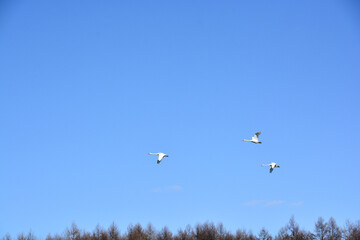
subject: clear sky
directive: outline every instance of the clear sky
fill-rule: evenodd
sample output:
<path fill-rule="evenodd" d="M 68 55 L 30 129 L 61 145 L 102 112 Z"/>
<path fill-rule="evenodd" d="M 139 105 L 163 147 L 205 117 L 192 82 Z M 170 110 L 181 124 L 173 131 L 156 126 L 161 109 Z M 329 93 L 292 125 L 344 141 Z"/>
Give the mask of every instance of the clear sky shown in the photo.
<path fill-rule="evenodd" d="M 360 219 L 360 136 L 360 5 L 354 1 L 327 0 L 229 1 L 15 1 L 3 0 L 0 4 L 0 237 L 8 232 L 13 235 L 31 230 L 38 236 L 44 237 L 49 233 L 60 233 L 74 221 L 82 229 L 92 231 L 98 223 L 106 228 L 114 221 L 123 233 L 130 223 L 152 224 L 158 229 L 167 225 L 172 231 L 206 221 L 222 222 L 229 231 L 245 228 L 256 233 L 264 226 L 273 234 L 286 224 L 291 216 L 305 229 L 312 230 L 318 217 L 328 218 L 333 216 L 341 226 L 348 219 L 354 221 Z M 255 145 L 241 140 L 250 137 L 257 131 L 261 131 L 263 144 Z M 147 152 L 165 152 L 170 156 L 158 165 L 155 156 L 148 156 Z M 261 165 L 274 161 L 282 167 L 271 173 Z"/>

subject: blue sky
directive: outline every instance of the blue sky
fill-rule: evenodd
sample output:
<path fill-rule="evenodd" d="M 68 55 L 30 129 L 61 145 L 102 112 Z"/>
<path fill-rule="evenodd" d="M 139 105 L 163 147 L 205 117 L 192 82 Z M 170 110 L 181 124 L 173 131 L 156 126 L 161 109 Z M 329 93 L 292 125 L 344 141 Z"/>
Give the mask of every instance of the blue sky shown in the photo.
<path fill-rule="evenodd" d="M 130 223 L 152 224 L 158 229 L 166 225 L 173 231 L 205 221 L 222 222 L 227 229 L 245 228 L 256 233 L 264 226 L 274 234 L 294 215 L 297 222 L 307 230 L 312 230 L 318 217 L 328 218 L 333 216 L 341 226 L 347 219 L 358 220 L 360 211 L 359 139 L 360 65 L 360 5 L 353 1 L 195 1 L 180 1 L 65 1 L 1 1 L 0 7 L 0 237 L 7 233 L 14 235 L 31 230 L 38 236 L 44 237 L 49 233 L 60 233 L 74 221 L 80 228 L 92 231 L 98 223 L 106 228 L 114 221 L 123 233 Z M 262 146 L 240 141 L 257 131 L 262 131 Z M 165 152 L 170 156 L 157 166 L 155 156 L 148 156 L 147 152 Z M 273 161 L 282 166 L 271 174 L 260 165 Z"/>

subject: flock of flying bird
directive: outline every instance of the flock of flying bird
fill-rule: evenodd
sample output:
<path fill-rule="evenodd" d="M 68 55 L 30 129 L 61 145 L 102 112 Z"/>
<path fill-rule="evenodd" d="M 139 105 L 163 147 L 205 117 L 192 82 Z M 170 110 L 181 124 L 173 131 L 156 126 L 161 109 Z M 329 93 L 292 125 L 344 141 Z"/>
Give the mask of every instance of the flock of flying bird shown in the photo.
<path fill-rule="evenodd" d="M 260 136 L 261 132 L 256 132 L 254 136 L 253 136 L 251 140 L 247 140 L 245 139 L 242 141 L 246 141 L 251 142 L 256 144 L 260 144 L 263 142 L 259 141 L 259 134 Z M 156 155 L 158 156 L 157 163 L 158 165 L 161 162 L 164 157 L 169 157 L 168 155 L 160 152 L 161 153 L 149 153 L 149 155 Z M 264 164 L 261 166 L 270 166 L 270 172 L 271 174 L 275 167 L 279 168 L 281 167 L 274 162 L 273 162 L 269 164 Z"/>

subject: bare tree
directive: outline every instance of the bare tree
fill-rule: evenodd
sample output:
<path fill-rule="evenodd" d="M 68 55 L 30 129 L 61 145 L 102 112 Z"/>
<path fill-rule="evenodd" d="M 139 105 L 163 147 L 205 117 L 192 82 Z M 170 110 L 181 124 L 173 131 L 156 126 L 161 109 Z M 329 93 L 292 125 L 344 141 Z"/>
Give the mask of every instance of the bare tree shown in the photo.
<path fill-rule="evenodd" d="M 288 234 L 287 229 L 286 227 L 282 227 L 279 231 L 275 238 L 275 240 L 290 240 L 291 238 L 292 237 Z"/>
<path fill-rule="evenodd" d="M 54 238 L 50 235 L 52 234 L 48 234 L 46 238 L 46 240 L 54 240 Z"/>
<path fill-rule="evenodd" d="M 26 240 L 26 238 L 24 234 L 22 233 L 21 233 L 17 236 L 17 240 Z"/>
<path fill-rule="evenodd" d="M 214 224 L 206 222 L 207 223 L 201 224 L 197 224 L 195 228 L 195 238 L 198 240 L 217 240 L 217 230 Z"/>
<path fill-rule="evenodd" d="M 63 238 L 58 234 L 56 234 L 53 236 L 50 234 L 48 234 L 46 238 L 46 240 L 63 240 Z"/>
<path fill-rule="evenodd" d="M 292 216 L 289 221 L 288 225 L 287 226 L 289 232 L 290 230 L 291 236 L 295 237 L 299 234 L 300 230 L 299 226 L 295 221 L 295 220 L 294 216 Z"/>
<path fill-rule="evenodd" d="M 61 235 L 57 234 L 55 234 L 53 238 L 55 240 L 64 240 L 64 239 Z"/>
<path fill-rule="evenodd" d="M 248 238 L 248 236 L 245 230 L 241 230 L 239 228 L 236 232 L 235 237 L 236 240 L 247 240 Z"/>
<path fill-rule="evenodd" d="M 190 225 L 187 225 L 185 229 L 184 230 L 180 229 L 178 232 L 177 236 L 174 237 L 174 239 L 179 240 L 190 240 L 194 239 L 194 234 L 192 229 Z"/>
<path fill-rule="evenodd" d="M 72 223 L 71 227 L 69 228 L 71 229 L 66 229 L 65 234 L 65 239 L 68 240 L 80 240 L 80 238 L 81 234 L 79 229 L 75 223 Z"/>
<path fill-rule="evenodd" d="M 92 240 L 92 236 L 89 232 L 83 231 L 83 233 L 81 235 L 81 240 Z"/>
<path fill-rule="evenodd" d="M 99 240 L 101 236 L 101 233 L 103 230 L 99 224 L 95 227 L 95 228 L 92 235 L 92 240 Z"/>
<path fill-rule="evenodd" d="M 109 236 L 108 232 L 105 230 L 99 225 L 97 225 L 91 237 L 92 240 L 108 240 L 110 239 Z"/>
<path fill-rule="evenodd" d="M 316 223 L 315 224 L 315 233 L 316 239 L 321 240 L 326 240 L 327 234 L 328 236 L 328 231 L 327 224 L 322 217 L 319 217 Z"/>
<path fill-rule="evenodd" d="M 110 240 L 120 240 L 120 234 L 118 228 L 114 222 L 113 222 L 108 229 L 108 235 Z"/>
<path fill-rule="evenodd" d="M 172 240 L 172 234 L 168 229 L 166 226 L 158 233 L 157 238 L 157 240 Z"/>
<path fill-rule="evenodd" d="M 36 238 L 33 232 L 31 231 L 27 234 L 26 239 L 29 240 L 36 240 Z"/>
<path fill-rule="evenodd" d="M 234 238 L 234 236 L 228 231 L 226 229 L 223 225 L 222 223 L 218 223 L 217 228 L 217 238 L 220 240 L 233 240 Z"/>
<path fill-rule="evenodd" d="M 257 240 L 256 236 L 251 232 L 253 231 L 249 231 L 247 238 L 247 240 Z"/>
<path fill-rule="evenodd" d="M 289 222 L 285 227 L 281 228 L 278 234 L 275 238 L 275 240 L 311 240 L 315 239 L 315 236 L 310 232 L 300 230 L 299 226 L 295 221 L 294 216 L 292 216 L 289 221 Z"/>
<path fill-rule="evenodd" d="M 227 231 L 226 230 L 222 223 L 218 223 L 217 228 L 217 235 L 219 240 L 224 240 L 226 236 Z"/>
<path fill-rule="evenodd" d="M 260 240 L 272 240 L 272 237 L 267 230 L 263 227 L 260 231 L 258 238 Z"/>
<path fill-rule="evenodd" d="M 343 239 L 348 240 L 356 240 L 360 239 L 360 220 L 355 224 L 352 223 L 348 220 L 346 223 L 345 227 L 343 231 Z"/>
<path fill-rule="evenodd" d="M 140 224 L 136 224 L 135 226 L 130 225 L 128 228 L 128 234 L 127 239 L 130 240 L 141 240 L 146 239 L 146 235 L 141 225 Z"/>
<path fill-rule="evenodd" d="M 327 229 L 328 235 L 326 239 L 329 240 L 341 240 L 342 235 L 341 230 L 336 223 L 335 219 L 331 217 L 328 222 L 327 227 Z"/>
<path fill-rule="evenodd" d="M 155 240 L 156 238 L 156 230 L 152 224 L 150 222 L 147 226 L 147 227 L 145 231 L 145 235 L 146 235 L 145 239 L 148 240 Z"/>
<path fill-rule="evenodd" d="M 27 235 L 24 235 L 24 233 L 20 233 L 17 237 L 17 240 L 34 240 L 36 239 L 34 234 L 33 234 L 31 230 Z"/>

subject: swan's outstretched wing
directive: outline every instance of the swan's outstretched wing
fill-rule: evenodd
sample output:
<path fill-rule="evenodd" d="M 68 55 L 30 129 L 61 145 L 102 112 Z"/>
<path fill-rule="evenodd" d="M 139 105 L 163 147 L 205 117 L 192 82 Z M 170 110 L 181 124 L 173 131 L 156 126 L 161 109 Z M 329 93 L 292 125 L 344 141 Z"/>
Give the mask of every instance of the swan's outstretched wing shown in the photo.
<path fill-rule="evenodd" d="M 270 172 L 271 174 L 274 168 L 270 168 Z"/>
<path fill-rule="evenodd" d="M 259 138 L 259 134 L 260 136 L 261 132 L 256 132 L 253 138 L 253 139 L 258 140 Z"/>
<path fill-rule="evenodd" d="M 159 155 L 159 153 L 147 153 L 150 155 Z"/>

